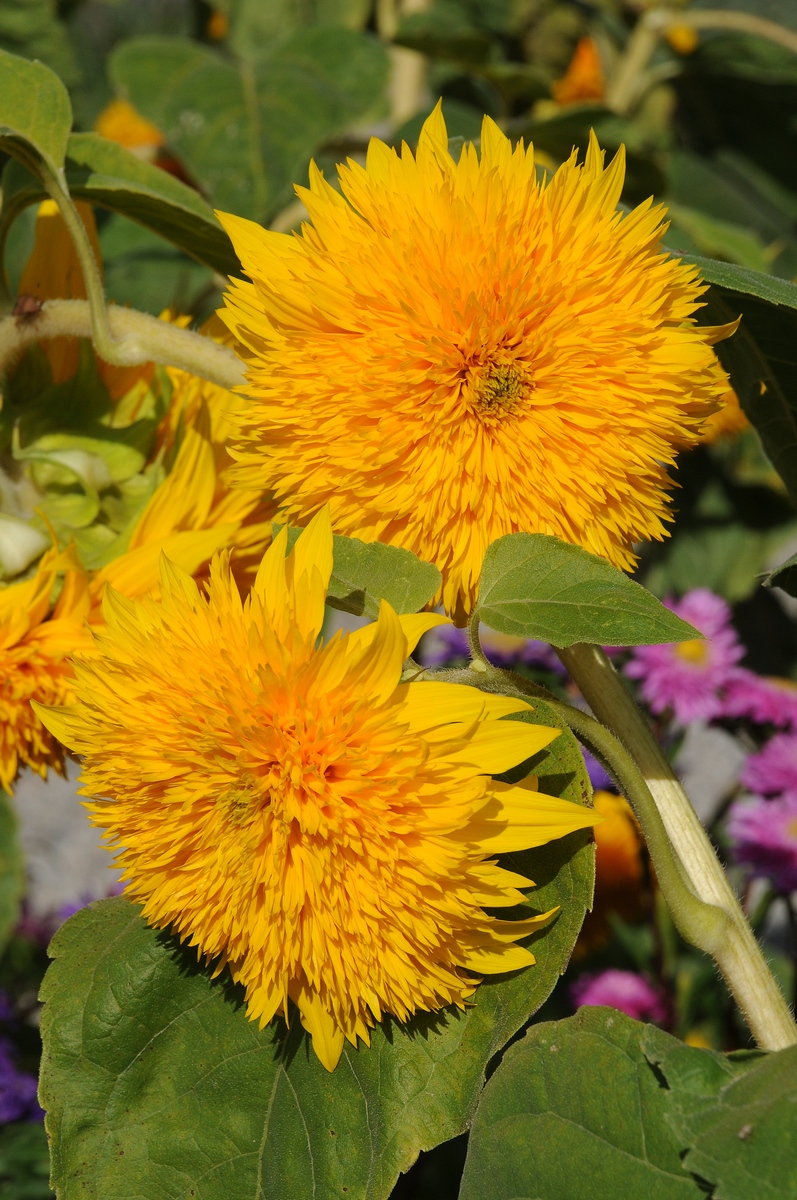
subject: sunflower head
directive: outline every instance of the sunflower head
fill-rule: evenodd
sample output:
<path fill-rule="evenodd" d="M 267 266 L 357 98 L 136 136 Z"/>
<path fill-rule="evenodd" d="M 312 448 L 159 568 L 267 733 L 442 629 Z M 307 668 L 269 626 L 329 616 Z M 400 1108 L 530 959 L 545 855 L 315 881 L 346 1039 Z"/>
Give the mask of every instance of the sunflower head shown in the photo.
<path fill-rule="evenodd" d="M 72 669 L 68 659 L 70 654 L 91 649 L 91 640 L 84 625 L 89 608 L 88 580 L 71 549 L 61 554 L 54 548 L 43 556 L 34 575 L 30 579 L 10 585 L 0 591 L 0 786 L 10 792 L 20 766 L 28 766 L 45 779 L 49 768 L 63 774 L 64 751 L 30 706 L 34 700 L 47 704 L 64 704 L 72 699 Z M 53 597 L 60 584 L 60 592 L 54 604 Z"/>
<path fill-rule="evenodd" d="M 224 317 L 247 353 L 249 406 L 238 418 L 237 482 L 271 489 L 291 525 L 304 525 L 326 503 L 338 532 L 406 547 L 442 569 L 442 598 L 449 612 L 472 609 L 484 551 L 498 537 L 517 530 L 557 535 L 626 568 L 633 563 L 633 542 L 663 536 L 667 509 L 665 465 L 699 438 L 700 425 L 728 384 L 710 345 L 715 334 L 693 322 L 703 288 L 695 268 L 668 257 L 661 247 L 664 211 L 647 202 L 626 216 L 616 209 L 625 176 L 622 151 L 608 167 L 593 136 L 583 165 L 574 155 L 547 181 L 538 179 L 532 148 L 513 144 L 485 117 L 479 150 L 466 144 L 456 162 L 450 154 L 440 108 L 425 123 L 415 156 L 372 139 L 365 168 L 352 161 L 340 169 L 340 192 L 311 166 L 309 189 L 298 189 L 311 218 L 299 237 L 273 233 L 241 218 L 220 213 L 251 282 L 232 281 Z"/>
<path fill-rule="evenodd" d="M 550 913 L 508 922 L 484 911 L 520 903 L 529 881 L 496 865 L 495 854 L 535 846 L 595 822 L 593 810 L 537 793 L 533 780 L 513 787 L 490 778 L 531 756 L 557 736 L 557 730 L 500 719 L 527 706 L 520 702 L 445 683 L 400 683 L 403 662 L 422 633 L 445 619 L 429 614 L 399 617 L 384 601 L 376 624 L 319 645 L 332 558 L 331 526 L 325 509 L 313 520 L 286 558 L 286 529 L 265 554 L 249 599 L 242 602 L 225 557 L 215 558 L 206 596 L 188 575 L 163 560 L 160 600 L 126 600 L 108 588 L 105 597 L 106 628 L 97 635 L 96 656 L 76 663 L 76 704 L 42 712 L 50 730 L 84 758 L 83 794 L 109 798 L 87 805 L 125 869 L 129 893 L 154 925 L 171 927 L 209 959 L 218 958 L 245 987 L 249 1017 L 264 1024 L 294 1001 L 322 1062 L 332 1070 L 347 1037 L 354 1045 L 385 1012 L 404 1020 L 417 1010 L 464 1004 L 482 973 L 512 971 L 535 961 L 517 941 L 538 928 Z"/>

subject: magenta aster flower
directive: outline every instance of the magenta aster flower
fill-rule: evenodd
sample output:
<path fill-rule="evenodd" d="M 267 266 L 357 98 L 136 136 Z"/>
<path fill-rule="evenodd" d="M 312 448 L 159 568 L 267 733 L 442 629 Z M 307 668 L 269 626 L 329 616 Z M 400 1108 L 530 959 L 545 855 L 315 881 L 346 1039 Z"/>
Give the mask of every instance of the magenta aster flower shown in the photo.
<path fill-rule="evenodd" d="M 756 798 L 751 801 L 740 801 L 733 805 L 730 812 L 727 829 L 734 846 L 737 861 L 752 868 L 754 874 L 769 878 L 780 891 L 789 892 L 797 889 L 797 791 L 790 791 L 775 799 Z"/>
<path fill-rule="evenodd" d="M 734 668 L 725 687 L 721 715 L 726 717 L 745 718 L 762 725 L 770 724 L 781 729 L 797 729 L 797 685 L 789 679 L 773 677 L 761 677 L 743 668 Z"/>
<path fill-rule="evenodd" d="M 779 733 L 772 737 L 758 753 L 750 755 L 747 759 L 739 780 L 746 789 L 759 794 L 773 794 L 792 790 L 797 794 L 797 735 L 790 733 Z"/>
<path fill-rule="evenodd" d="M 661 1024 L 667 1020 L 667 1007 L 661 991 L 650 984 L 643 976 L 630 971 L 615 969 L 608 969 L 595 976 L 583 975 L 571 985 L 570 993 L 574 1006 L 610 1006 L 637 1020 L 647 1020 Z"/>
<path fill-rule="evenodd" d="M 671 709 L 678 724 L 685 725 L 697 719 L 709 720 L 721 716 L 725 708 L 721 692 L 729 681 L 744 650 L 730 624 L 730 609 L 724 600 L 706 589 L 694 589 L 679 602 L 666 602 L 669 608 L 700 631 L 705 638 L 664 645 L 636 647 L 624 670 L 629 677 L 640 681 L 641 695 L 655 714 Z"/>

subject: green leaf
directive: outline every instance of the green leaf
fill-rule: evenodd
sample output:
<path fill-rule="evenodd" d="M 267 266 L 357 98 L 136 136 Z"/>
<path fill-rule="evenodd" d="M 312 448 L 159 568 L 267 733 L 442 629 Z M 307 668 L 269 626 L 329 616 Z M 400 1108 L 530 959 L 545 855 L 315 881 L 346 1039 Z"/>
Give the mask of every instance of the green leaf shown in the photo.
<path fill-rule="evenodd" d="M 797 1194 L 797 1046 L 769 1055 L 753 1054 L 727 1058 L 717 1055 L 698 1058 L 693 1050 L 677 1045 L 652 1056 L 671 1089 L 671 1102 L 667 1120 L 682 1144 L 690 1149 L 683 1159 L 685 1168 L 714 1186 L 712 1194 L 720 1200 L 789 1200 Z"/>
<path fill-rule="evenodd" d="M 706 282 L 714 285 L 724 293 L 736 293 L 728 298 L 729 303 L 743 303 L 742 297 L 754 297 L 775 305 L 797 310 L 797 284 L 741 266 L 695 255 L 677 255 L 686 263 L 691 263 L 699 267 L 701 275 Z M 719 349 L 726 343 L 720 343 Z M 736 316 L 740 313 L 737 307 Z"/>
<path fill-rule="evenodd" d="M 793 501 L 797 501 L 797 285 L 716 262 L 713 267 L 734 275 L 723 277 L 741 287 L 739 272 L 750 278 L 748 291 L 734 290 L 714 283 L 698 316 L 700 324 L 722 324 L 742 316 L 740 327 L 734 335 L 717 344 L 717 355 L 728 373 L 745 412 L 757 430 L 766 452 L 782 479 Z M 701 260 L 701 270 L 708 279 L 718 271 L 705 271 Z"/>
<path fill-rule="evenodd" d="M 335 536 L 333 570 L 327 598 L 331 606 L 351 613 L 377 618 L 380 599 L 386 599 L 398 614 L 415 613 L 431 600 L 441 584 L 441 575 L 436 567 L 419 559 L 409 551 L 375 542 L 365 543 L 357 539 Z"/>
<path fill-rule="evenodd" d="M 477 609 L 480 619 L 492 629 L 505 634 L 542 640 L 562 648 L 581 642 L 615 645 L 659 644 L 693 639 L 702 636 L 663 605 L 659 600 L 604 559 L 549 535 L 517 533 L 501 537 L 488 548 L 482 571 Z"/>
<path fill-rule="evenodd" d="M 777 567 L 762 580 L 764 586 L 780 588 L 792 596 L 797 596 L 797 554 L 794 554 Z"/>
<path fill-rule="evenodd" d="M 417 612 L 432 599 L 441 584 L 442 578 L 437 568 L 419 559 L 410 551 L 376 542 L 366 543 L 357 539 L 334 535 L 333 540 L 333 569 L 326 600 L 332 607 L 354 614 L 377 619 L 381 599 L 387 600 L 399 615 Z M 288 531 L 287 552 L 291 551 L 302 530 L 292 526 Z M 273 525 L 274 537 L 282 529 L 276 521 Z"/>
<path fill-rule="evenodd" d="M 75 54 L 65 24 L 58 18 L 58 6 L 56 0 L 5 0 L 0 6 L 0 48 L 30 60 L 39 60 L 57 74 L 66 85 L 71 87 L 80 80 L 80 71 L 75 60 Z"/>
<path fill-rule="evenodd" d="M 644 1035 L 650 1052 L 659 1053 L 680 1043 L 661 1031 L 640 1024 L 610 1008 L 583 1008 L 571 1019 L 532 1026 L 521 1041 L 510 1048 L 483 1092 L 472 1128 L 459 1200 L 515 1200 L 519 1197 L 541 1200 L 637 1200 L 698 1200 L 706 1193 L 681 1166 L 682 1143 L 665 1119 L 668 1096 L 639 1042 Z"/>
<path fill-rule="evenodd" d="M 216 219 L 211 208 L 194 189 L 182 183 L 169 173 L 140 159 L 116 143 L 92 133 L 71 135 L 67 150 L 67 178 L 72 195 L 132 219 L 161 236 L 222 275 L 240 274 L 240 265 L 227 235 Z"/>
<path fill-rule="evenodd" d="M 45 164 L 50 173 L 57 174 L 63 166 L 67 143 L 72 123 L 72 113 L 68 93 L 60 79 L 40 62 L 30 62 L 0 49 L 0 149 L 23 162 L 35 173 Z"/>
<path fill-rule="evenodd" d="M 70 136 L 67 149 L 66 178 L 72 196 L 134 220 L 224 276 L 240 274 L 240 267 L 231 243 L 209 206 L 195 190 L 187 186 L 162 169 L 141 160 L 118 144 L 90 132 Z M 2 226 L 4 233 L 23 209 L 47 197 L 44 188 L 18 163 L 12 160 L 4 169 Z"/>
<path fill-rule="evenodd" d="M 299 31 L 260 54 L 255 62 L 237 62 L 186 39 L 157 37 L 135 38 L 123 43 L 110 57 L 109 68 L 114 85 L 147 117 L 158 125 L 215 207 L 260 221 L 290 199 L 289 185 L 304 171 L 309 158 L 321 144 L 372 113 L 383 97 L 389 66 L 388 50 L 374 37 L 334 26 L 320 27 Z"/>
<path fill-rule="evenodd" d="M 0 951 L 4 948 L 19 918 L 21 901 L 25 886 L 25 874 L 23 857 L 17 839 L 17 820 L 7 795 L 0 790 Z"/>
<path fill-rule="evenodd" d="M 229 14 L 230 28 L 226 45 L 242 58 L 250 58 L 257 55 L 263 46 L 267 46 L 289 33 L 311 25 L 342 26 L 349 29 L 361 29 L 367 22 L 371 10 L 367 0 L 282 0 L 227 0 L 223 6 Z"/>
<path fill-rule="evenodd" d="M 4 1200 L 50 1200 L 54 1195 L 49 1186 L 50 1163 L 48 1142 L 44 1127 L 40 1123 L 14 1122 L 0 1127 L 0 1194 Z"/>
<path fill-rule="evenodd" d="M 262 1031 L 246 1020 L 240 990 L 197 966 L 195 955 L 143 924 L 138 909 L 121 898 L 96 903 L 76 914 L 60 929 L 50 949 L 55 960 L 44 982 L 42 1093 L 53 1147 L 53 1176 L 60 1200 L 119 1200 L 128 1196 L 195 1196 L 197 1200 L 229 1200 L 229 1196 L 341 1196 L 348 1200 L 387 1200 L 399 1173 L 407 1170 L 419 1153 L 462 1133 L 474 1112 L 489 1061 L 549 995 L 569 957 L 594 889 L 594 850 L 589 833 L 581 831 L 541 849 L 507 857 L 507 865 L 537 881 L 528 899 L 535 912 L 559 906 L 559 915 L 530 942 L 538 963 L 524 971 L 485 980 L 468 1008 L 426 1015 L 404 1026 L 390 1019 L 373 1031 L 371 1048 L 346 1046 L 339 1068 L 329 1075 L 315 1058 L 296 1018 L 287 1037 L 280 1021 Z M 542 790 L 584 803 L 590 791 L 580 751 L 568 730 L 532 763 Z M 535 701 L 534 720 L 546 719 L 547 709 Z"/>

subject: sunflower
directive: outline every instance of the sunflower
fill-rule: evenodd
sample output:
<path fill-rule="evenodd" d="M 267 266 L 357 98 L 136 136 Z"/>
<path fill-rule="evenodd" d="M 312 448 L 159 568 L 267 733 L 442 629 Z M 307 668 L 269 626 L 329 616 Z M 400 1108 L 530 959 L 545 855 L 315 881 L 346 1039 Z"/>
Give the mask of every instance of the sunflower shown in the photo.
<path fill-rule="evenodd" d="M 77 704 L 40 712 L 51 731 L 83 758 L 83 795 L 109 797 L 86 805 L 126 871 L 127 892 L 154 926 L 171 927 L 209 960 L 218 958 L 245 987 L 248 1015 L 262 1026 L 293 1000 L 322 1063 L 332 1071 L 347 1039 L 353 1044 L 388 1012 L 403 1020 L 418 1010 L 465 1004 L 482 973 L 514 971 L 535 961 L 517 941 L 544 925 L 551 913 L 501 921 L 483 909 L 521 904 L 530 881 L 497 865 L 494 855 L 542 844 L 599 820 L 593 810 L 536 792 L 534 779 L 513 787 L 490 778 L 529 758 L 557 736 L 558 730 L 501 719 L 528 706 L 452 683 L 400 682 L 403 662 L 423 632 L 446 619 L 431 613 L 400 617 L 383 601 L 377 623 L 318 645 L 332 563 L 332 538 L 328 512 L 324 509 L 301 534 L 288 557 L 286 528 L 266 552 L 249 598 L 243 604 L 225 555 L 214 558 L 206 597 L 189 576 L 163 559 L 160 600 L 131 601 L 105 591 L 106 628 L 97 635 L 96 655 L 75 663 Z"/>
<path fill-rule="evenodd" d="M 63 774 L 64 752 L 30 707 L 33 697 L 49 704 L 64 704 L 72 699 L 72 670 L 67 658 L 71 653 L 91 650 L 91 639 L 85 626 L 85 618 L 89 608 L 88 580 L 71 549 L 62 553 L 53 548 L 43 556 L 34 575 L 29 579 L 0 589 L 0 786 L 10 792 L 20 766 L 27 765 L 45 779 L 49 767 Z M 56 604 L 51 600 L 60 580 L 61 588 Z"/>
<path fill-rule="evenodd" d="M 663 536 L 668 509 L 666 467 L 680 447 L 697 443 L 701 424 L 728 385 L 710 344 L 724 332 L 696 326 L 693 316 L 703 289 L 696 269 L 669 258 L 661 249 L 663 210 L 646 202 L 625 217 L 616 209 L 625 176 L 622 150 L 607 168 L 594 136 L 582 166 L 574 154 L 546 184 L 537 178 L 532 147 L 513 146 L 488 117 L 483 124 L 480 153 L 467 144 L 456 163 L 448 151 L 445 124 L 439 107 L 423 126 L 416 157 L 372 139 L 365 168 L 351 161 L 339 170 L 342 195 L 311 165 L 309 189 L 297 189 L 312 219 L 298 237 L 272 232 L 242 218 L 219 213 L 251 281 L 232 281 L 222 316 L 247 350 L 249 404 L 235 451 L 237 482 L 272 490 L 290 524 L 303 525 L 327 502 L 338 533 L 405 546 L 443 571 L 442 598 L 449 612 L 471 610 L 485 549 L 497 537 L 518 530 L 558 535 L 625 568 L 634 563 L 633 542 Z"/>

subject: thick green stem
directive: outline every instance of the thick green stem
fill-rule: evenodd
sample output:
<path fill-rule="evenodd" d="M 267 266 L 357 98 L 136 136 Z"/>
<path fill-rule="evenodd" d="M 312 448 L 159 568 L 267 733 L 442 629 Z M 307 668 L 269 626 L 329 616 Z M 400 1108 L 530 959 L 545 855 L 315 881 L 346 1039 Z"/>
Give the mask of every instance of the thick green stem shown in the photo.
<path fill-rule="evenodd" d="M 631 781 L 638 785 L 639 779 L 654 802 L 667 841 L 678 860 L 691 892 L 705 905 L 722 911 L 729 917 L 717 946 L 703 946 L 686 932 L 685 938 L 711 953 L 760 1047 L 773 1051 L 797 1043 L 797 1025 L 765 959 L 703 827 L 681 785 L 660 748 L 644 716 L 600 646 L 576 645 L 557 652 L 600 722 L 610 731 L 633 763 L 636 774 Z M 665 898 L 670 902 L 657 859 L 658 848 L 647 841 Z M 578 737 L 583 714 L 567 721 Z M 627 786 L 607 757 L 607 762 L 622 789 Z M 644 834 L 648 840 L 647 816 L 638 812 Z M 671 908 L 675 922 L 679 924 L 678 914 Z M 626 792 L 629 802 L 636 804 L 634 797 Z"/>
<path fill-rule="evenodd" d="M 105 311 L 113 346 L 113 362 L 118 365 L 133 366 L 151 362 L 180 368 L 229 389 L 239 386 L 245 379 L 244 365 L 231 349 L 205 337 L 144 313 L 111 304 Z M 4 375 L 30 343 L 64 335 L 93 339 L 95 330 L 92 311 L 87 301 L 71 300 L 51 300 L 44 303 L 39 313 L 23 317 L 8 317 L 0 320 L 0 376 Z M 95 347 L 102 358 L 106 355 L 100 352 L 95 340 Z"/>

